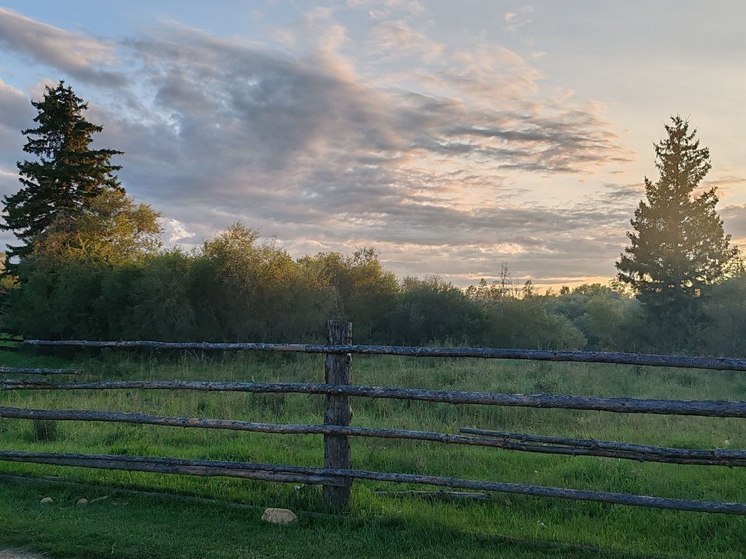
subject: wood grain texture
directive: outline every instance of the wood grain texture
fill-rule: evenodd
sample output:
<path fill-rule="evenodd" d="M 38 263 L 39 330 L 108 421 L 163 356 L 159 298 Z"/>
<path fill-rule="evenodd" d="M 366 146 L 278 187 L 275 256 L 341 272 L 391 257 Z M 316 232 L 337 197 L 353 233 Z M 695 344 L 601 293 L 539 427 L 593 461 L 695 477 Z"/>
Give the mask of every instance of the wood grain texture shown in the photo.
<path fill-rule="evenodd" d="M 517 394 L 482 392 L 445 391 L 428 389 L 335 385 L 307 383 L 260 383 L 193 381 L 107 381 L 58 383 L 46 380 L 31 379 L 27 380 L 0 380 L 0 390 L 111 390 L 122 389 L 215 391 L 220 392 L 285 393 L 342 395 L 449 403 L 455 405 L 474 404 L 519 407 L 585 410 L 626 413 L 686 415 L 710 417 L 746 417 L 746 402 L 730 401 L 637 399 L 545 394 Z"/>
<path fill-rule="evenodd" d="M 390 355 L 424 357 L 448 357 L 569 362 L 597 363 L 699 369 L 746 371 L 746 358 L 706 357 L 644 354 L 617 352 L 596 352 L 455 347 L 427 347 L 333 344 L 328 345 L 281 343 L 221 343 L 199 342 L 183 343 L 140 340 L 136 341 L 40 340 L 24 340 L 22 344 L 32 346 L 52 346 L 90 348 L 148 349 L 159 350 L 183 350 L 262 351 L 304 353 L 329 353 L 373 355 Z"/>
<path fill-rule="evenodd" d="M 348 435 L 340 434 L 324 434 L 324 466 L 328 468 L 349 469 L 351 465 L 351 451 Z M 325 381 L 328 386 L 349 386 L 351 379 L 351 354 L 329 353 L 325 358 Z M 351 400 L 349 395 L 327 394 L 324 416 L 324 425 L 346 427 L 350 425 L 352 416 Z M 344 487 L 325 485 L 323 489 L 323 499 L 326 506 L 332 509 L 342 509 L 349 505 L 351 490 L 351 479 L 348 478 Z M 329 343 L 333 345 L 344 345 L 352 343 L 352 325 L 349 321 L 328 321 L 328 335 Z"/>

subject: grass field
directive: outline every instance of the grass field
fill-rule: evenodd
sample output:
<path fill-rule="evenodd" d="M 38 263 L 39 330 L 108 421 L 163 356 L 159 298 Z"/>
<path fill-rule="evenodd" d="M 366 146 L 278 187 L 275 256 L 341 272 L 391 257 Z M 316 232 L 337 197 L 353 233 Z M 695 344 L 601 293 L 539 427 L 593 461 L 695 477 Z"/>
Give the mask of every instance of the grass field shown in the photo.
<path fill-rule="evenodd" d="M 495 494 L 489 502 L 451 502 L 376 494 L 377 490 L 427 489 L 369 482 L 355 482 L 351 509 L 344 515 L 326 515 L 318 487 L 235 480 L 0 463 L 0 546 L 25 547 L 61 557 L 358 557 L 743 557 L 746 546 L 746 517 L 657 510 Z M 415 473 L 695 499 L 746 502 L 746 471 L 736 468 L 668 465 L 589 457 L 563 457 L 429 443 L 353 438 L 353 468 Z M 546 393 L 688 399 L 746 400 L 746 373 L 660 369 L 621 366 L 375 357 L 355 357 L 352 382 L 360 384 L 529 393 Z M 353 401 L 353 425 L 406 428 L 457 433 L 462 426 L 694 448 L 746 448 L 746 422 L 741 420 L 433 404 L 360 398 Z M 321 466 L 323 437 L 278 435 L 100 423 L 59 422 L 54 440 L 40 441 L 30 421 L 1 419 L 0 446 L 4 449 L 186 457 Z M 284 423 L 322 423 L 322 396 L 140 391 L 75 392 L 9 391 L 0 394 L 0 404 L 17 407 L 133 411 L 172 416 L 193 416 Z M 20 366 L 72 366 L 84 369 L 83 379 L 170 379 L 311 382 L 323 379 L 322 356 L 225 355 L 217 357 L 146 358 L 107 353 L 94 357 L 67 359 L 4 353 L 1 364 Z M 265 506 L 287 507 L 300 512 L 301 523 L 281 529 L 258 521 Z M 108 497 L 83 508 L 74 504 L 80 497 Z M 133 493 L 129 490 L 178 494 L 192 499 Z M 44 495 L 55 499 L 51 506 L 38 503 Z M 69 484 L 41 478 L 50 475 Z"/>

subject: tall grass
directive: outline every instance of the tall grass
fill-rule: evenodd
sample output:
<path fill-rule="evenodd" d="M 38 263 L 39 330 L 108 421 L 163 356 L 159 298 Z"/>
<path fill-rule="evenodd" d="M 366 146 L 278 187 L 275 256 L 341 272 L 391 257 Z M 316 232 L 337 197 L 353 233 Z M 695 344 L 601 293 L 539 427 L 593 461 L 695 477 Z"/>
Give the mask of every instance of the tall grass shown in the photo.
<path fill-rule="evenodd" d="M 410 555 L 417 540 L 435 556 L 448 539 L 466 546 L 460 556 L 484 556 L 484 541 L 527 542 L 500 556 L 531 557 L 541 545 L 559 546 L 551 555 L 561 556 L 564 544 L 576 555 L 594 549 L 597 554 L 667 554 L 708 557 L 740 557 L 746 546 L 746 518 L 500 495 L 487 502 L 444 503 L 379 494 L 375 491 L 405 489 L 385 483 L 355 482 L 351 507 L 343 521 L 308 521 L 297 530 L 318 530 L 349 544 L 353 540 L 362 556 L 382 556 L 379 539 L 388 531 L 407 542 L 391 552 Z M 698 499 L 746 502 L 746 472 L 742 469 L 658 464 L 589 457 L 565 457 L 419 442 L 358 438 L 352 440 L 353 468 L 425 474 Z M 387 357 L 354 357 L 353 382 L 357 384 L 528 393 L 546 393 L 657 398 L 746 400 L 746 373 L 660 369 L 627 366 Z M 682 447 L 746 448 L 746 425 L 743 420 L 439 404 L 361 398 L 353 400 L 353 425 L 457 432 L 461 426 Z M 39 439 L 30 420 L 1 420 L 0 447 L 7 449 L 164 456 L 321 466 L 323 453 L 321 435 L 296 436 L 99 423 L 58 422 L 55 438 Z M 0 393 L 1 405 L 38 408 L 133 411 L 172 416 L 190 416 L 284 423 L 322 423 L 324 396 L 110 390 L 106 391 L 8 391 Z M 84 371 L 81 379 L 161 379 L 308 382 L 323 380 L 323 356 L 222 355 L 144 356 L 106 352 L 67 360 L 25 355 L 1 355 L 5 365 L 76 366 Z M 324 512 L 318 488 L 218 478 L 204 478 L 0 463 L 0 472 L 29 475 L 51 475 L 104 487 L 167 491 L 259 506 L 282 506 L 313 513 Z M 137 533 L 140 520 L 152 517 L 154 508 L 165 508 L 175 523 L 187 509 L 142 500 L 142 516 L 123 520 Z M 72 508 L 66 523 L 58 519 L 49 530 L 68 530 L 71 538 L 84 538 L 85 513 Z M 347 556 L 340 549 L 327 550 L 309 544 L 277 556 Z M 9 516 L 16 498 L 26 498 L 28 491 L 17 487 L 0 499 L 0 513 Z M 38 510 L 26 502 L 23 514 L 12 519 L 20 528 L 33 525 Z M 238 512 L 212 507 L 209 514 L 234 520 Z M 121 518 L 118 510 L 105 503 L 97 509 L 108 518 Z M 6 537 L 0 529 L 0 543 L 31 543 L 34 538 Z M 77 556 L 98 556 L 97 544 L 87 543 Z M 238 556 L 230 546 L 215 551 L 215 557 Z M 193 541 L 179 552 L 187 558 L 192 556 Z M 154 557 L 178 556 L 151 550 Z M 131 540 L 118 544 L 130 548 Z"/>

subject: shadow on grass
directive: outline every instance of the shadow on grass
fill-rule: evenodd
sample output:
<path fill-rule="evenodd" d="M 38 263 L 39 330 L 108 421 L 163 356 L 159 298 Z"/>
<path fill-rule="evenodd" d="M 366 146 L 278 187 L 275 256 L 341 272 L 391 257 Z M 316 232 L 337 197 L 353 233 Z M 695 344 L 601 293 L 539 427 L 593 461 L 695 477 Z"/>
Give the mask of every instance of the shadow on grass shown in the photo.
<path fill-rule="evenodd" d="M 0 546 L 32 549 L 60 558 L 90 559 L 104 557 L 148 559 L 183 558 L 206 559 L 291 557 L 295 558 L 340 557 L 390 558 L 445 557 L 471 558 L 498 557 L 527 559 L 543 557 L 565 558 L 648 559 L 659 556 L 626 552 L 589 545 L 569 544 L 546 539 L 512 537 L 500 535 L 471 534 L 436 521 L 389 517 L 366 518 L 315 513 L 300 514 L 301 520 L 296 526 L 281 527 L 260 523 L 261 508 L 183 496 L 129 491 L 99 485 L 59 483 L 41 479 L 4 476 L 0 480 L 3 490 L 0 494 Z M 105 499 L 83 508 L 75 504 L 81 496 L 93 499 L 107 495 Z M 51 496 L 55 501 L 48 505 L 39 504 L 41 496 Z"/>

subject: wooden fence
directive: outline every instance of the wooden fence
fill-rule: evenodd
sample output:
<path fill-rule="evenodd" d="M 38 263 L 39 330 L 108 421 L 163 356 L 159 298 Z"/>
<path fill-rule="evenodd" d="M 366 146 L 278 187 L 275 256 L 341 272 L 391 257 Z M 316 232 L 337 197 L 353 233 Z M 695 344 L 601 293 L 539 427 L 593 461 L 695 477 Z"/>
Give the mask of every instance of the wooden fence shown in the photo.
<path fill-rule="evenodd" d="M 282 482 L 322 484 L 325 504 L 339 510 L 349 503 L 352 480 L 374 480 L 591 501 L 669 509 L 746 515 L 746 503 L 712 502 L 445 477 L 351 469 L 349 436 L 427 441 L 448 444 L 478 446 L 547 454 L 595 456 L 666 463 L 737 467 L 746 467 L 746 450 L 668 448 L 609 441 L 563 438 L 462 428 L 459 434 L 351 426 L 351 397 L 364 397 L 462 404 L 591 410 L 619 413 L 666 414 L 746 418 L 746 402 L 722 401 L 609 398 L 538 394 L 532 395 L 359 386 L 351 385 L 352 354 L 445 357 L 461 357 L 604 363 L 746 371 L 746 359 L 706 358 L 615 353 L 493 349 L 489 348 L 435 348 L 352 345 L 352 325 L 344 321 L 329 321 L 329 345 L 242 343 L 173 343 L 146 341 L 24 341 L 28 346 L 60 346 L 90 348 L 136 348 L 194 350 L 244 350 L 325 354 L 325 383 L 278 383 L 190 381 L 123 381 L 61 382 L 46 380 L 0 380 L 1 390 L 175 390 L 231 392 L 325 394 L 326 400 L 323 425 L 290 425 L 218 419 L 172 417 L 105 411 L 30 409 L 0 406 L 0 417 L 17 419 L 98 421 L 286 434 L 324 434 L 324 466 L 313 467 L 117 455 L 68 454 L 0 450 L 0 461 L 10 461 L 135 471 L 233 477 Z M 0 367 L 0 374 L 53 375 L 80 373 L 69 369 L 17 369 Z"/>

